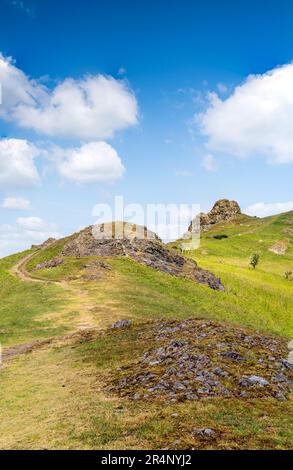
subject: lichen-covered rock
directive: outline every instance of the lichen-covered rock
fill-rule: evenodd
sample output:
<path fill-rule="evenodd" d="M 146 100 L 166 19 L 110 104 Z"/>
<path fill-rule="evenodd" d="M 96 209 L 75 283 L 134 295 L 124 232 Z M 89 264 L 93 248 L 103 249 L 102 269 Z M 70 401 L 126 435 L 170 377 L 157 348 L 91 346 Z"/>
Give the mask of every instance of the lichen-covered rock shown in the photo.
<path fill-rule="evenodd" d="M 200 213 L 190 224 L 188 231 L 191 232 L 193 231 L 194 227 L 198 227 L 198 219 L 199 217 L 200 227 L 203 232 L 207 230 L 213 225 L 225 221 L 229 221 L 234 219 L 242 213 L 240 207 L 236 201 L 231 201 L 227 199 L 222 199 L 217 201 L 216 202 L 211 211 L 207 213 Z"/>
<path fill-rule="evenodd" d="M 119 235 L 116 230 L 112 230 L 112 224 L 106 224 L 103 226 L 94 226 L 88 227 L 72 237 L 67 244 L 63 247 L 62 255 L 67 256 L 81 257 L 92 256 L 103 256 L 107 257 L 124 256 L 130 257 L 136 261 L 158 271 L 161 271 L 174 276 L 187 278 L 208 286 L 216 290 L 225 291 L 220 279 L 210 272 L 199 268 L 194 260 L 184 257 L 174 250 L 170 249 L 165 245 L 161 241 L 154 233 L 149 231 L 145 227 L 135 226 L 135 230 L 131 224 L 121 226 L 118 222 Z M 115 238 L 122 234 L 124 238 Z M 119 231 L 126 227 L 126 231 Z"/>

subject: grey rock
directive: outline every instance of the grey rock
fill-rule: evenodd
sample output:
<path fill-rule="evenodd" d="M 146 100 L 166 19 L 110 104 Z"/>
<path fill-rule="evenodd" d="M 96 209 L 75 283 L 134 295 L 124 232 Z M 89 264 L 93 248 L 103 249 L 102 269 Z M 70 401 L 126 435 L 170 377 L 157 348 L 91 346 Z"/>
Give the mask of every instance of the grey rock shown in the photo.
<path fill-rule="evenodd" d="M 186 388 L 186 387 L 183 383 L 179 382 L 175 382 L 173 387 L 177 390 L 185 390 Z"/>
<path fill-rule="evenodd" d="M 221 356 L 227 359 L 239 362 L 245 360 L 238 352 L 232 351 L 227 351 L 229 352 L 225 352 L 221 353 Z"/>
<path fill-rule="evenodd" d="M 130 320 L 126 320 L 126 319 L 124 320 L 120 320 L 112 324 L 111 328 L 113 329 L 126 328 L 131 326 L 132 325 L 132 321 Z"/>
<path fill-rule="evenodd" d="M 283 374 L 281 373 L 279 373 L 277 374 L 272 377 L 272 381 L 275 382 L 279 383 L 283 383 L 288 381 L 287 377 Z"/>
<path fill-rule="evenodd" d="M 287 360 L 283 358 L 280 361 L 281 363 L 286 369 L 293 370 L 293 364 Z"/>
<path fill-rule="evenodd" d="M 239 384 L 240 386 L 247 387 L 254 386 L 254 385 L 262 387 L 269 385 L 269 382 L 265 379 L 262 377 L 254 375 L 250 375 L 252 376 L 244 376 L 240 379 Z"/>
<path fill-rule="evenodd" d="M 215 438 L 216 434 L 216 431 L 212 429 L 208 428 L 200 428 L 198 429 L 194 429 L 192 433 L 194 435 L 192 436 L 203 438 L 209 438 L 207 439 Z"/>

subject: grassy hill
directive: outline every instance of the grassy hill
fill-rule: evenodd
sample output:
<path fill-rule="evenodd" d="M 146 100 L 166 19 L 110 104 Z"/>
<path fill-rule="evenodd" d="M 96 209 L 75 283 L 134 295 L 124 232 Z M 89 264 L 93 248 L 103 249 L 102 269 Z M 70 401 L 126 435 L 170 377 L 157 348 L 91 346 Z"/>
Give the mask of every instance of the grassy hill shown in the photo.
<path fill-rule="evenodd" d="M 200 266 L 213 272 L 220 277 L 225 287 L 225 292 L 219 292 L 191 281 L 155 271 L 128 258 L 102 258 L 109 268 L 101 270 L 101 278 L 94 280 L 87 279 L 88 265 L 100 258 L 92 257 L 80 258 L 66 257 L 63 264 L 51 269 L 33 270 L 37 265 L 58 255 L 67 241 L 61 240 L 41 251 L 32 250 L 0 260 L 0 293 L 2 301 L 0 307 L 0 341 L 8 357 L 1 369 L 0 448 L 179 448 L 195 446 L 201 448 L 289 448 L 292 441 L 292 430 L 289 423 L 293 404 L 272 399 L 245 401 L 233 398 L 228 401 L 215 398 L 195 402 L 169 403 L 163 407 L 158 403 L 133 402 L 105 392 L 102 386 L 114 369 L 128 364 L 135 352 L 145 347 L 144 334 L 145 322 L 160 318 L 175 319 L 200 318 L 236 325 L 280 337 L 284 344 L 293 337 L 292 296 L 293 282 L 285 278 L 285 272 L 293 269 L 292 226 L 293 212 L 263 219 L 241 216 L 234 222 L 218 224 L 202 235 L 200 249 L 188 253 Z M 216 441 L 194 441 L 190 438 L 193 427 L 216 427 L 219 433 Z M 135 322 L 132 329 L 114 334 L 106 330 L 116 319 L 130 318 Z M 22 268 L 25 279 L 20 279 L 10 270 L 29 254 L 33 255 Z M 260 259 L 256 270 L 248 265 L 251 253 L 259 253 Z M 281 255 L 268 250 L 276 246 L 286 246 L 286 253 Z M 21 354 L 24 343 L 31 354 Z M 176 248 L 178 242 L 170 245 Z"/>

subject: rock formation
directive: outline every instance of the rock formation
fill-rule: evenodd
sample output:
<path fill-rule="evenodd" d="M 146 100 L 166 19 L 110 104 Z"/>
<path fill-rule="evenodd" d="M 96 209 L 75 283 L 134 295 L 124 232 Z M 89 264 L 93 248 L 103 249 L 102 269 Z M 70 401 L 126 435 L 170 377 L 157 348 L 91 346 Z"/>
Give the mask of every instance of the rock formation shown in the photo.
<path fill-rule="evenodd" d="M 196 262 L 177 253 L 177 251 L 170 249 L 160 241 L 157 235 L 143 227 L 132 224 L 125 224 L 118 222 L 117 225 L 107 224 L 91 226 L 72 236 L 65 245 L 61 254 L 64 256 L 83 257 L 90 256 L 103 256 L 107 257 L 126 256 L 130 257 L 136 261 L 152 268 L 156 270 L 180 277 L 188 278 L 216 290 L 225 290 L 219 278 L 209 272 L 198 267 Z"/>
<path fill-rule="evenodd" d="M 217 201 L 216 201 L 211 211 L 207 213 L 200 213 L 190 224 L 188 231 L 192 233 L 193 227 L 198 226 L 198 219 L 199 217 L 201 231 L 207 231 L 212 225 L 225 221 L 229 221 L 234 219 L 242 213 L 239 206 L 236 201 L 231 201 L 227 199 L 222 199 Z"/>

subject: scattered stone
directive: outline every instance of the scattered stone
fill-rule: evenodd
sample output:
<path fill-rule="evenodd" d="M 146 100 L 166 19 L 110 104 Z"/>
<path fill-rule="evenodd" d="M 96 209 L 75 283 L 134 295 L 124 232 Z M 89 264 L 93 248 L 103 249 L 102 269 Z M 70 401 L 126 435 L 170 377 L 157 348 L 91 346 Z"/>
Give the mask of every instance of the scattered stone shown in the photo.
<path fill-rule="evenodd" d="M 203 324 L 201 320 L 192 319 L 183 321 L 175 320 L 164 321 L 157 320 L 146 323 L 139 335 L 138 339 L 145 347 L 125 365 L 118 371 L 114 371 L 109 379 L 107 390 L 132 399 L 135 394 L 140 394 L 140 400 L 161 400 L 173 403 L 178 401 L 195 400 L 217 397 L 228 399 L 232 397 L 246 399 L 271 397 L 277 399 L 280 393 L 286 398 L 290 391 L 293 379 L 292 367 L 284 357 L 287 350 L 287 345 L 284 339 L 267 336 L 257 333 L 246 335 L 251 340 L 242 342 L 244 332 L 242 328 L 214 322 L 206 322 L 204 327 L 207 337 L 202 337 Z M 271 361 L 268 352 L 273 350 L 275 360 Z M 221 353 L 217 347 L 219 337 L 221 341 Z"/>
<path fill-rule="evenodd" d="M 177 440 L 175 440 L 172 444 L 172 446 L 177 446 L 181 444 L 181 440 L 179 439 Z"/>
<path fill-rule="evenodd" d="M 64 263 L 63 259 L 61 259 L 57 257 L 56 257 L 52 259 L 38 264 L 34 269 L 34 271 L 43 269 L 54 268 Z"/>
<path fill-rule="evenodd" d="M 229 359 L 238 362 L 243 361 L 244 359 L 240 354 L 234 351 L 227 351 L 229 352 L 225 352 L 221 353 L 221 356 L 227 359 Z"/>
<path fill-rule="evenodd" d="M 286 396 L 281 392 L 277 392 L 275 396 L 276 399 L 280 401 L 286 401 Z"/>
<path fill-rule="evenodd" d="M 275 382 L 279 383 L 283 383 L 288 381 L 287 377 L 284 374 L 280 373 L 278 374 L 277 374 L 272 377 L 272 381 Z"/>
<path fill-rule="evenodd" d="M 194 429 L 192 433 L 194 437 L 197 437 L 205 439 L 214 439 L 216 436 L 216 431 L 209 428 L 202 428 L 198 429 Z"/>
<path fill-rule="evenodd" d="M 269 385 L 269 382 L 265 379 L 262 377 L 254 375 L 247 377 L 243 376 L 241 380 L 239 382 L 240 385 L 243 386 L 247 387 L 256 385 L 259 386 L 263 387 Z"/>
<path fill-rule="evenodd" d="M 120 320 L 112 324 L 111 328 L 113 329 L 126 328 L 130 327 L 132 325 L 132 321 L 130 320 Z"/>
<path fill-rule="evenodd" d="M 280 361 L 282 365 L 283 366 L 288 369 L 292 370 L 293 368 L 293 367 L 292 363 L 287 360 L 283 358 Z"/>

